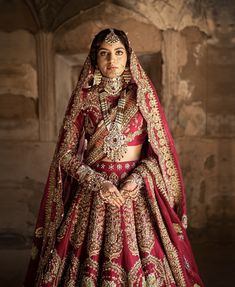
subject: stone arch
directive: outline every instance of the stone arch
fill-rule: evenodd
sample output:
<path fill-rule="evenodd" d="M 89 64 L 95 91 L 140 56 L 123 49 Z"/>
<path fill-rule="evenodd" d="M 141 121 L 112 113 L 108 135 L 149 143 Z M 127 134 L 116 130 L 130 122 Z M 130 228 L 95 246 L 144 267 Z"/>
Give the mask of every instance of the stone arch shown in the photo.
<path fill-rule="evenodd" d="M 122 7 L 108 3 L 103 3 L 74 17 L 62 24 L 55 32 L 54 37 L 55 59 L 55 75 L 57 122 L 57 129 L 59 128 L 64 112 L 66 104 L 77 79 L 77 75 L 82 66 L 89 49 L 90 44 L 95 34 L 100 30 L 109 27 L 114 27 L 123 30 L 127 32 L 132 46 L 139 56 L 142 63 L 148 74 L 153 76 L 152 80 L 160 91 L 161 85 L 161 48 L 162 40 L 161 31 L 144 17 L 137 13 Z M 157 65 L 152 65 L 154 60 Z M 149 34 L 152 37 L 149 39 Z"/>
<path fill-rule="evenodd" d="M 76 15 L 58 27 L 55 32 L 55 48 L 57 52 L 62 52 L 66 49 L 68 53 L 73 53 L 75 51 L 83 52 L 88 50 L 91 40 L 99 30 L 109 27 L 115 27 L 123 30 L 128 33 L 128 36 L 136 52 L 148 51 L 149 52 L 159 50 L 161 49 L 161 35 L 160 30 L 147 19 L 137 12 L 109 3 L 102 3 L 77 15 Z M 75 37 L 76 39 L 82 38 L 83 40 L 79 42 L 74 42 Z M 149 41 L 149 35 L 153 35 L 151 41 Z M 68 45 L 68 40 L 71 43 Z"/>
<path fill-rule="evenodd" d="M 39 26 L 39 22 L 37 20 L 36 15 L 29 6 L 24 0 L 15 0 L 11 1 L 2 1 L 1 3 L 0 16 L 0 29 L 4 31 L 9 32 L 17 30 L 26 30 L 31 32 L 34 33 L 38 30 Z"/>

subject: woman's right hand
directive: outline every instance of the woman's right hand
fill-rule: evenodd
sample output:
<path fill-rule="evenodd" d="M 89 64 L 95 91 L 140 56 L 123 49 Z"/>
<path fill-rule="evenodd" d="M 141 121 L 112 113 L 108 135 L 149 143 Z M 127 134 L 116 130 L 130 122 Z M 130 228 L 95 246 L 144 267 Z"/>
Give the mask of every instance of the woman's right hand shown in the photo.
<path fill-rule="evenodd" d="M 104 202 L 110 204 L 119 208 L 124 204 L 124 198 L 114 184 L 111 183 L 113 182 L 108 181 L 104 181 L 101 188 L 100 192 L 100 196 Z"/>

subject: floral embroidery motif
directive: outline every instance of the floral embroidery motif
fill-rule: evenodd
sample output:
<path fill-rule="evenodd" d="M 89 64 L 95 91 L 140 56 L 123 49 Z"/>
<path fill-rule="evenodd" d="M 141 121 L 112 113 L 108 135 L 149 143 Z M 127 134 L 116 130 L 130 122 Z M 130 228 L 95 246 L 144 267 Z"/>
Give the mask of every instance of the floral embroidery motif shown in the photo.
<path fill-rule="evenodd" d="M 154 237 L 150 214 L 146 204 L 146 200 L 143 198 L 143 194 L 144 190 L 143 189 L 139 196 L 134 205 L 135 209 L 134 214 L 135 214 L 136 226 L 136 232 L 138 240 L 138 245 L 142 252 L 145 252 L 150 253 L 152 248 L 153 248 L 154 242 Z"/>
<path fill-rule="evenodd" d="M 48 271 L 44 274 L 43 281 L 44 284 L 47 284 L 54 281 L 55 280 L 59 280 L 61 276 L 62 271 L 64 266 L 64 260 L 61 259 L 56 250 L 54 250 L 52 254 L 52 259 L 48 267 Z"/>
<path fill-rule="evenodd" d="M 123 247 L 122 243 L 122 239 L 123 235 L 122 236 L 121 217 L 120 210 L 117 208 L 110 205 L 108 205 L 106 211 L 106 219 L 105 240 L 105 246 L 104 248 L 105 252 L 105 256 L 106 256 L 111 259 L 115 258 L 119 256 L 121 252 Z"/>
<path fill-rule="evenodd" d="M 97 193 L 95 196 L 94 194 L 94 199 L 93 208 L 91 209 L 90 220 L 90 224 L 88 232 L 89 235 L 88 240 L 87 246 L 87 250 L 89 257 L 98 255 L 101 249 L 103 238 L 105 223 L 105 204 L 101 201 L 100 201 Z"/>
<path fill-rule="evenodd" d="M 133 204 L 131 200 L 129 200 L 124 204 L 123 209 L 124 218 L 125 226 L 125 233 L 127 240 L 128 247 L 132 254 L 135 255 L 139 255 L 138 245 L 137 241 L 136 232 L 136 228 L 134 215 Z"/>
<path fill-rule="evenodd" d="M 35 232 L 35 237 L 37 238 L 41 238 L 43 235 L 43 227 L 40 227 L 36 229 Z"/>

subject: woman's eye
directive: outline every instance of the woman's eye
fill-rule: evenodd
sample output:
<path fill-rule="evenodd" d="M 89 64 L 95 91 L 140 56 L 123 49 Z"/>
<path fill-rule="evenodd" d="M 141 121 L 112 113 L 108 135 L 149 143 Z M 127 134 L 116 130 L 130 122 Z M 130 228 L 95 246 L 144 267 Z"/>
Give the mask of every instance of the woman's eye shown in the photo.
<path fill-rule="evenodd" d="M 100 51 L 99 55 L 100 53 L 100 56 L 105 56 L 107 52 L 105 51 Z"/>
<path fill-rule="evenodd" d="M 117 50 L 116 53 L 116 55 L 120 56 L 123 55 L 123 51 L 121 50 Z"/>

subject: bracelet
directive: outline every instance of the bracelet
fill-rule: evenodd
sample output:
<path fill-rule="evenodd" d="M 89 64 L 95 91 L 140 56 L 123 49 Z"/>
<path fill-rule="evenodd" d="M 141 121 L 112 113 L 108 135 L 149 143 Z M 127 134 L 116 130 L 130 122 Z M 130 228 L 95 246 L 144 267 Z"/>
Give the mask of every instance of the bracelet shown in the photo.
<path fill-rule="evenodd" d="M 130 175 L 133 177 L 133 180 L 137 185 L 140 190 L 143 186 L 143 179 L 141 175 L 138 173 L 134 172 Z"/>
<path fill-rule="evenodd" d="M 106 179 L 102 177 L 99 173 L 95 172 L 93 169 L 86 165 L 81 165 L 77 170 L 76 174 L 77 173 L 80 183 L 85 185 L 88 189 L 93 190 L 99 190 L 104 182 L 104 181 L 108 181 Z"/>
<path fill-rule="evenodd" d="M 85 181 L 86 176 L 93 172 L 93 171 L 90 167 L 85 165 L 80 165 L 82 166 L 79 166 L 76 172 L 76 173 L 78 176 L 80 182 L 83 183 L 84 179 Z"/>

